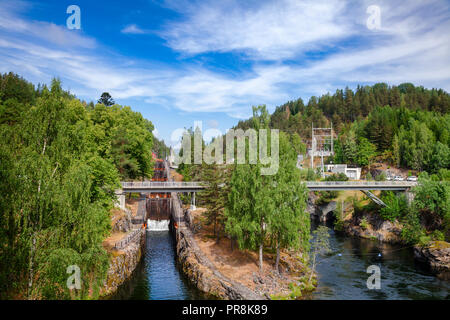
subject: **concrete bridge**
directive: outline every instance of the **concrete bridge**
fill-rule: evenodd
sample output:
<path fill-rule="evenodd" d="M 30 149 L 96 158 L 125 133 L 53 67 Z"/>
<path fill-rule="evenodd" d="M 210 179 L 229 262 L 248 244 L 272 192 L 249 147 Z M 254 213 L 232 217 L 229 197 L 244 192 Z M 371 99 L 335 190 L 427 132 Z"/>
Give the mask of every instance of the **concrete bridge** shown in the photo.
<path fill-rule="evenodd" d="M 306 181 L 307 188 L 311 191 L 332 191 L 355 190 L 381 190 L 402 191 L 406 191 L 417 185 L 417 182 L 401 181 Z M 197 192 L 207 188 L 206 184 L 202 182 L 177 182 L 169 181 L 165 182 L 147 181 L 142 182 L 122 182 L 122 193 L 128 193 L 132 192 L 141 193 L 151 193 L 174 192 Z"/>
<path fill-rule="evenodd" d="M 370 190 L 380 190 L 403 191 L 406 193 L 408 201 L 412 201 L 413 194 L 409 192 L 411 188 L 417 185 L 417 182 L 403 181 L 306 181 L 307 188 L 311 191 L 334 191 L 357 190 L 361 191 L 378 204 L 386 206 L 381 199 L 377 198 Z M 201 182 L 179 182 L 169 181 L 165 182 L 147 181 L 142 182 L 122 182 L 122 189 L 116 191 L 120 207 L 125 209 L 125 193 L 167 193 L 171 192 L 192 193 L 193 195 L 192 204 L 195 208 L 195 193 L 203 190 L 207 188 L 206 184 Z"/>
<path fill-rule="evenodd" d="M 417 185 L 417 182 L 403 181 L 322 181 L 318 182 L 314 181 L 307 181 L 306 185 L 310 191 L 337 191 L 354 190 L 358 190 L 362 192 L 367 195 L 370 199 L 379 205 L 383 206 L 387 206 L 384 202 L 372 193 L 371 190 L 380 190 L 401 191 L 405 192 L 408 203 L 411 203 L 415 195 L 409 190 L 413 187 Z"/>

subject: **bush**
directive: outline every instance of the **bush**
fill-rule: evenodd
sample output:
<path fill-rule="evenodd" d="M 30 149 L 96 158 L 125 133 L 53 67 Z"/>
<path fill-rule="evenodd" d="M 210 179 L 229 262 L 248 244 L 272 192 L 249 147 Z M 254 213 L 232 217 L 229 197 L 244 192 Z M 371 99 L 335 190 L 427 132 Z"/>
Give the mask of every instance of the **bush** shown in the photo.
<path fill-rule="evenodd" d="M 443 232 L 438 230 L 434 230 L 431 235 L 432 240 L 437 241 L 445 241 L 445 237 Z"/>
<path fill-rule="evenodd" d="M 360 227 L 364 230 L 366 230 L 367 229 L 369 225 L 367 220 L 366 217 L 363 217 L 360 222 Z"/>
<path fill-rule="evenodd" d="M 342 203 L 338 201 L 336 209 L 333 212 L 334 215 L 336 220 L 335 219 L 334 226 L 334 230 L 341 231 L 343 231 L 344 222 L 341 214 L 342 210 Z"/>
<path fill-rule="evenodd" d="M 424 230 L 420 223 L 418 211 L 414 209 L 409 211 L 403 221 L 404 225 L 403 230 L 402 228 L 401 236 L 405 242 L 412 245 L 417 244 L 420 240 L 425 234 Z"/>
<path fill-rule="evenodd" d="M 407 211 L 408 206 L 406 198 L 404 194 L 399 195 L 395 195 L 393 191 L 386 191 L 388 192 L 383 192 L 381 198 L 383 202 L 388 206 L 380 208 L 380 216 L 385 220 L 394 221 L 398 219 L 404 215 Z"/>
<path fill-rule="evenodd" d="M 419 238 L 418 245 L 424 247 L 422 246 L 427 246 L 431 240 L 432 239 L 428 236 L 420 236 Z"/>
<path fill-rule="evenodd" d="M 386 174 L 387 173 L 383 172 L 382 173 L 376 176 L 375 179 L 377 181 L 385 181 L 386 179 Z"/>

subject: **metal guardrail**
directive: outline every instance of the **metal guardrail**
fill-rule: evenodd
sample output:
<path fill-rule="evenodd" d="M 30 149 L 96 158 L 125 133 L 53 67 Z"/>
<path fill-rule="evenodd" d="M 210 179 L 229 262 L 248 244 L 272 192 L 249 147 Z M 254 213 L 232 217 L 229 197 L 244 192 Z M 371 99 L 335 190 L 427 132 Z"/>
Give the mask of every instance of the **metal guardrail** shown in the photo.
<path fill-rule="evenodd" d="M 390 187 L 412 187 L 417 185 L 417 182 L 407 181 L 306 181 L 306 186 L 318 186 L 316 187 L 325 186 L 350 186 L 348 187 L 357 186 L 362 186 L 367 187 L 367 186 Z"/>
<path fill-rule="evenodd" d="M 150 188 L 148 189 L 157 188 L 188 188 L 192 187 L 199 188 L 204 188 L 205 184 L 201 182 L 175 182 L 171 181 L 163 182 L 148 181 L 144 181 L 142 182 L 121 182 L 122 186 L 122 188 L 130 189 L 137 188 L 135 189 L 146 188 Z"/>
<path fill-rule="evenodd" d="M 116 242 L 114 246 L 117 250 L 121 250 L 127 246 L 130 242 L 134 241 L 137 236 L 140 236 L 141 232 L 141 230 L 140 228 L 132 231 L 123 239 L 119 241 Z"/>

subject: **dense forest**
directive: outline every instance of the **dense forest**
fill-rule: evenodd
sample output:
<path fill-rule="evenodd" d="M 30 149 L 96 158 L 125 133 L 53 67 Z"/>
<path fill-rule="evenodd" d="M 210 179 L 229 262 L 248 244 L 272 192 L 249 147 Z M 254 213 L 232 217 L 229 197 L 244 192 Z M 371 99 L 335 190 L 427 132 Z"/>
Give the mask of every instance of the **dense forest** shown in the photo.
<path fill-rule="evenodd" d="M 373 86 L 357 87 L 355 92 L 349 89 L 336 91 L 334 95 L 329 94 L 311 98 L 306 106 L 301 99 L 283 104 L 270 115 L 264 106 L 254 108 L 254 117 L 240 122 L 233 128 L 245 129 L 261 127 L 261 120 L 265 127 L 280 129 L 283 137 L 280 141 L 280 157 L 284 157 L 285 163 L 280 164 L 280 172 L 274 177 L 257 177 L 257 166 L 242 165 L 224 166 L 181 164 L 178 171 L 183 175 L 185 180 L 201 180 L 209 183 L 210 189 L 197 199 L 208 208 L 206 216 L 213 227 L 219 242 L 221 233 L 236 240 L 241 248 L 261 251 L 267 245 L 278 253 L 279 249 L 300 246 L 307 251 L 305 240 L 309 238 L 302 227 L 310 224 L 305 220 L 299 226 L 288 218 L 296 216 L 296 221 L 302 218 L 305 207 L 301 205 L 293 211 L 283 213 L 283 206 L 290 197 L 289 192 L 282 196 L 284 202 L 277 203 L 279 188 L 287 187 L 304 197 L 304 191 L 296 190 L 299 181 L 320 179 L 320 175 L 311 169 L 295 170 L 296 154 L 305 154 L 311 135 L 311 124 L 315 127 L 333 126 L 335 130 L 335 155 L 326 160 L 369 168 L 374 161 L 387 162 L 390 166 L 406 168 L 420 172 L 421 185 L 414 190 L 416 200 L 408 207 L 405 196 L 384 191 L 380 196 L 389 206 L 383 209 L 371 203 L 362 207 L 358 201 L 354 201 L 355 212 L 366 210 L 379 215 L 383 220 L 400 221 L 404 226 L 402 237 L 405 242 L 412 244 L 434 240 L 450 240 L 450 112 L 450 96 L 442 90 L 429 90 L 409 84 L 390 87 L 382 83 Z M 322 192 L 318 200 L 328 202 L 338 196 L 337 192 Z M 345 176 L 328 176 L 326 180 L 347 180 Z M 191 128 L 188 132 L 192 141 L 197 131 Z M 278 231 L 284 234 L 289 241 L 276 237 Z M 277 192 L 272 191 L 270 185 L 277 185 Z M 290 176 L 286 170 L 298 172 Z M 279 216 L 285 216 L 281 221 L 273 218 Z M 295 235 L 302 234 L 300 243 Z M 337 216 L 337 228 L 342 223 Z M 375 179 L 384 179 L 381 174 Z"/>
<path fill-rule="evenodd" d="M 0 298 L 22 298 L 39 299 L 96 297 L 103 283 L 108 267 L 108 256 L 102 245 L 103 240 L 110 232 L 110 210 L 116 201 L 114 191 L 120 187 L 120 181 L 124 179 L 139 179 L 151 176 L 153 167 L 151 153 L 153 144 L 152 123 L 127 107 L 82 102 L 68 92 L 62 90 L 60 80 L 53 80 L 50 87 L 41 84 L 36 87 L 14 73 L 0 75 L 0 193 L 0 244 Z M 71 265 L 77 265 L 81 270 L 82 290 L 70 293 L 65 289 L 68 275 L 65 270 Z"/>
<path fill-rule="evenodd" d="M 355 91 L 350 89 L 338 90 L 332 95 L 328 94 L 318 97 L 312 96 L 305 106 L 301 98 L 286 103 L 276 108 L 270 119 L 270 127 L 279 129 L 291 134 L 298 134 L 304 143 L 308 144 L 311 138 L 311 124 L 315 127 L 328 127 L 332 125 L 336 133 L 335 150 L 337 155 L 329 161 L 367 166 L 375 159 L 388 162 L 392 165 L 433 173 L 450 166 L 450 95 L 441 89 L 427 89 L 407 83 L 396 86 L 389 86 L 383 83 L 379 83 L 372 86 L 358 86 Z M 246 129 L 252 126 L 252 119 L 238 122 L 236 127 Z"/>

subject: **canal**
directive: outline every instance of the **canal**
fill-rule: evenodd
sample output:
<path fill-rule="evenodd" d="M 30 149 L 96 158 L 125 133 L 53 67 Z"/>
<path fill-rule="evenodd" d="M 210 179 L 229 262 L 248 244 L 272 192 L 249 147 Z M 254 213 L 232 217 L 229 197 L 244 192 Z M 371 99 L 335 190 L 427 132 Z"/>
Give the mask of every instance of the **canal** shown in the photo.
<path fill-rule="evenodd" d="M 318 286 L 315 292 L 310 295 L 307 299 L 359 299 L 363 300 L 404 299 L 450 299 L 450 282 L 438 279 L 427 271 L 425 267 L 415 262 L 412 248 L 392 245 L 364 239 L 343 236 L 336 233 L 330 228 L 330 245 L 332 253 L 322 258 L 317 268 L 318 278 Z M 176 261 L 173 235 L 168 231 L 147 231 L 145 255 L 129 281 L 120 287 L 112 299 L 166 300 L 207 299 L 207 297 L 191 284 L 182 273 Z M 366 284 L 368 278 L 371 274 L 366 272 L 370 265 L 380 266 L 381 274 L 381 288 L 369 290 Z M 312 231 L 318 226 L 312 223 Z"/>
<path fill-rule="evenodd" d="M 170 231 L 147 231 L 146 240 L 145 255 L 133 274 L 132 278 L 119 288 L 118 292 L 111 298 L 116 299 L 139 300 L 201 300 L 207 298 L 187 280 L 181 271 L 176 260 L 174 242 L 173 236 Z"/>

